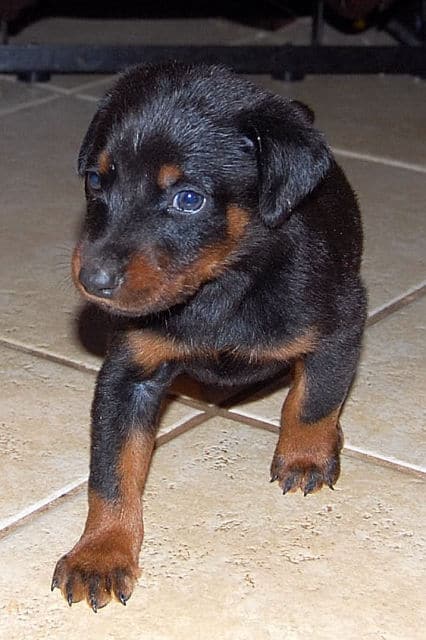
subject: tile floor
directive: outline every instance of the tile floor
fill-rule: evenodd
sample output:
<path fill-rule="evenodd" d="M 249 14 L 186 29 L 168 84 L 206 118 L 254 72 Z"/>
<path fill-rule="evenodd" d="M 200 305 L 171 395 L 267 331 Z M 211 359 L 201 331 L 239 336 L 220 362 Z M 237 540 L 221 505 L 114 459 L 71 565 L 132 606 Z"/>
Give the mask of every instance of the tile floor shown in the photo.
<path fill-rule="evenodd" d="M 141 558 L 142 578 L 126 609 L 115 603 L 95 615 L 83 604 L 68 608 L 57 592 L 50 594 L 50 578 L 56 559 L 75 542 L 85 521 L 89 407 L 102 347 L 102 318 L 82 310 L 70 283 L 68 262 L 83 205 L 82 190 L 73 168 L 80 139 L 109 78 L 94 76 L 55 76 L 50 83 L 27 86 L 5 76 L 0 77 L 0 214 L 0 339 L 1 387 L 0 456 L 3 482 L 0 505 L 0 638 L 107 638 L 274 640 L 346 638 L 380 640 L 423 639 L 426 620 L 425 519 L 425 368 L 426 268 L 425 264 L 426 84 L 410 77 L 308 77 L 301 83 L 286 85 L 264 76 L 254 79 L 282 94 L 290 94 L 309 103 L 358 193 L 364 216 L 366 243 L 364 275 L 370 293 L 370 319 L 361 366 L 342 419 L 346 435 L 342 477 L 334 492 L 324 491 L 305 499 L 300 495 L 283 496 L 268 480 L 268 468 L 275 442 L 280 407 L 286 391 L 285 381 L 274 381 L 234 399 L 203 389 L 191 381 L 181 381 L 165 406 L 157 449 L 144 498 L 146 535 Z M 220 20 L 200 22 L 129 23 L 125 30 L 131 41 L 230 42 L 304 41 L 306 25 L 272 33 Z M 88 31 L 85 23 L 53 19 L 34 24 L 17 38 L 22 41 L 76 40 Z M 123 35 L 123 24 L 92 25 L 98 38 Z M 91 326 L 91 340 L 83 339 Z"/>

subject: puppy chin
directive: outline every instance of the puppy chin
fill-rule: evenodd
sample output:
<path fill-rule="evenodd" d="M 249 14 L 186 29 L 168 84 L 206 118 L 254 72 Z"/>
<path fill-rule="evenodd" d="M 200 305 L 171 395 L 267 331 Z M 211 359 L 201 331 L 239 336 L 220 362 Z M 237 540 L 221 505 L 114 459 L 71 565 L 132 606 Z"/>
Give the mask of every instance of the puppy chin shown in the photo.
<path fill-rule="evenodd" d="M 150 300 L 141 296 L 140 300 L 125 301 L 118 299 L 105 299 L 94 296 L 85 292 L 80 286 L 79 288 L 85 299 L 109 314 L 116 317 L 139 318 L 146 316 L 153 315 L 166 311 L 181 304 L 188 299 L 184 296 L 171 300 Z"/>

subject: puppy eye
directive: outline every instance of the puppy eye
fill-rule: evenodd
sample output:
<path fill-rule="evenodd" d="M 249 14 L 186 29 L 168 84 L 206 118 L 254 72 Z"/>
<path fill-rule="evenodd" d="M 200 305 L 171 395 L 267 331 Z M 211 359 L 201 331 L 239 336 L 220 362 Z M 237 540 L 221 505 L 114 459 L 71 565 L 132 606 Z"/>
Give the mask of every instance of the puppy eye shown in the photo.
<path fill-rule="evenodd" d="M 95 191 L 99 191 L 102 187 L 102 180 L 100 174 L 96 171 L 92 170 L 88 170 L 86 174 L 86 181 L 87 185 L 91 190 Z"/>
<path fill-rule="evenodd" d="M 182 190 L 175 194 L 172 204 L 173 208 L 181 212 L 190 213 L 195 213 L 201 210 L 205 203 L 205 197 L 197 192 L 190 190 Z"/>

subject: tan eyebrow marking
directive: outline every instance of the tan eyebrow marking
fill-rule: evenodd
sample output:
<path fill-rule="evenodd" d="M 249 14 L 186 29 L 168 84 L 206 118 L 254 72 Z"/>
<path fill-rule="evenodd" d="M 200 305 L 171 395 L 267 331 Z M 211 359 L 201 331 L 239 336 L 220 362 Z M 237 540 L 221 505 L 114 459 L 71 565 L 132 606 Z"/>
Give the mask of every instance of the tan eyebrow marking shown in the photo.
<path fill-rule="evenodd" d="M 110 156 L 106 150 L 103 150 L 100 154 L 98 158 L 99 173 L 103 174 L 107 174 L 110 169 L 112 164 Z"/>
<path fill-rule="evenodd" d="M 160 188 L 165 189 L 169 187 L 179 180 L 183 175 L 182 169 L 179 166 L 171 164 L 163 164 L 160 168 L 157 178 L 157 183 Z"/>

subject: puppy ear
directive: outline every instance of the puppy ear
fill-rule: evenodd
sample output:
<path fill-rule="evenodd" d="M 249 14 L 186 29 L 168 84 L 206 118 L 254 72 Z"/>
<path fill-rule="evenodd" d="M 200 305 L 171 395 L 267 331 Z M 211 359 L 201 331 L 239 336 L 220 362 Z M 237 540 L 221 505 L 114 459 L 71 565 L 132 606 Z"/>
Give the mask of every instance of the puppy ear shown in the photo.
<path fill-rule="evenodd" d="M 89 165 L 89 158 L 93 155 L 98 126 L 100 118 L 99 110 L 94 116 L 83 139 L 78 155 L 77 166 L 78 174 L 83 177 Z"/>
<path fill-rule="evenodd" d="M 291 212 L 316 186 L 326 174 L 331 164 L 331 153 L 321 133 L 312 126 L 314 114 L 305 104 L 272 96 L 246 115 L 248 128 L 246 129 L 256 148 L 259 177 L 259 210 L 261 218 L 266 225 L 272 227 L 278 226 L 290 216 Z"/>
<path fill-rule="evenodd" d="M 109 94 L 107 94 L 100 102 L 97 110 L 90 123 L 87 131 L 84 137 L 79 151 L 77 163 L 77 171 L 80 176 L 84 176 L 87 169 L 94 160 L 97 154 L 103 147 L 106 141 L 106 132 L 109 127 L 108 118 L 108 107 L 110 100 Z"/>

